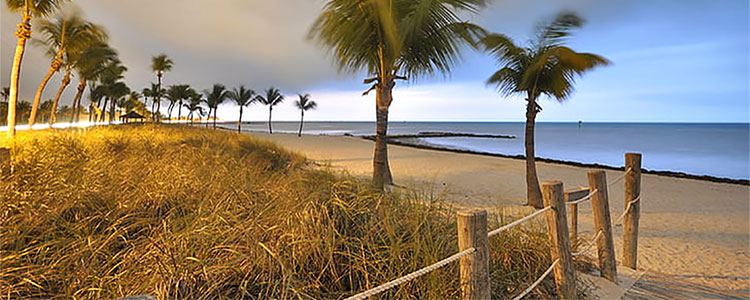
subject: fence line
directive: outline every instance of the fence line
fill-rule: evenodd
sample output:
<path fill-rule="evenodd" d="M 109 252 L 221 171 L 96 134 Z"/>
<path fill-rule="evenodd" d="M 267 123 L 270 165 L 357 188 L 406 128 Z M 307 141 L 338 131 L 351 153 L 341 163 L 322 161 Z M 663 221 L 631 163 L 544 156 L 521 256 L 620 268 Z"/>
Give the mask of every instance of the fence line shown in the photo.
<path fill-rule="evenodd" d="M 515 221 L 511 223 L 494 230 L 488 233 L 488 237 L 491 237 L 497 234 L 512 228 L 524 222 L 529 220 L 538 215 L 552 208 L 548 206 L 535 212 L 525 217 Z"/>
<path fill-rule="evenodd" d="M 601 203 L 601 198 L 597 198 L 600 202 L 599 207 L 604 204 L 605 219 L 609 222 L 609 216 L 607 195 L 606 188 L 622 180 L 630 173 L 634 171 L 634 167 L 640 169 L 640 161 L 633 167 L 628 167 L 622 175 L 607 183 L 603 182 L 605 174 L 601 174 L 601 183 L 592 183 L 599 186 L 595 188 L 586 196 L 577 200 L 563 203 L 562 192 L 562 185 L 559 181 L 545 182 L 550 185 L 551 199 L 545 193 L 545 203 L 549 200 L 551 204 L 535 212 L 501 227 L 486 233 L 488 238 L 517 226 L 551 209 L 556 209 L 548 217 L 548 230 L 555 230 L 557 237 L 550 235 L 550 239 L 558 243 L 553 253 L 553 258 L 557 257 L 545 272 L 520 294 L 512 299 L 519 300 L 526 296 L 535 288 L 560 264 L 561 273 L 572 272 L 572 258 L 586 254 L 594 247 L 607 229 L 608 233 L 608 243 L 611 243 L 611 227 L 599 229 L 586 248 L 578 252 L 571 252 L 569 240 L 567 234 L 567 225 L 565 219 L 565 205 L 572 205 L 575 209 L 577 204 L 590 200 L 598 193 L 600 188 L 604 191 L 604 203 Z M 480 250 L 476 248 L 484 249 L 478 255 L 487 257 L 487 239 L 477 245 L 477 237 L 469 237 L 474 246 L 454 254 L 440 261 L 376 287 L 347 298 L 345 300 L 361 300 L 378 294 L 409 281 L 417 278 Z M 566 290 L 566 284 L 574 281 L 575 274 L 564 274 L 559 278 L 557 272 L 555 279 L 566 283 L 557 282 L 558 293 L 567 294 L 575 294 L 575 286 Z M 485 282 L 480 290 L 485 292 L 476 293 L 472 290 L 474 286 L 464 291 L 464 297 L 489 297 L 489 286 Z M 640 194 L 633 200 L 628 202 L 624 211 L 615 222 L 615 226 L 620 223 L 641 198 Z M 475 227 L 479 224 L 483 224 L 481 228 L 486 228 L 486 211 L 469 223 Z M 489 274 L 484 270 L 469 276 L 488 278 Z M 462 282 L 464 278 L 464 261 L 461 266 Z M 482 238 L 486 230 L 482 229 L 478 235 Z M 604 277 L 608 278 L 604 272 L 605 268 L 600 265 Z M 613 272 L 611 280 L 615 280 L 617 274 Z M 626 153 L 626 165 L 629 155 L 635 155 Z M 636 176 L 641 175 L 636 169 Z M 468 270 L 469 274 L 476 271 Z M 562 229 L 558 223 L 563 223 Z M 459 240 L 461 233 L 459 225 Z M 592 176 L 592 170 L 588 176 Z M 640 159 L 640 154 L 636 154 Z M 605 246 L 605 250 L 610 249 Z M 635 222 L 637 227 L 637 219 Z M 561 258 L 563 261 L 561 266 Z"/>
<path fill-rule="evenodd" d="M 431 265 L 381 285 L 377 287 L 355 295 L 345 299 L 348 300 L 360 300 L 375 295 L 409 281 L 442 267 L 467 255 L 474 253 L 477 250 L 474 248 L 469 248 Z"/>
<path fill-rule="evenodd" d="M 520 294 L 512 299 L 513 300 L 519 300 L 526 296 L 548 276 L 554 268 L 559 262 L 561 260 L 557 259 L 556 259 L 546 271 L 530 286 Z"/>

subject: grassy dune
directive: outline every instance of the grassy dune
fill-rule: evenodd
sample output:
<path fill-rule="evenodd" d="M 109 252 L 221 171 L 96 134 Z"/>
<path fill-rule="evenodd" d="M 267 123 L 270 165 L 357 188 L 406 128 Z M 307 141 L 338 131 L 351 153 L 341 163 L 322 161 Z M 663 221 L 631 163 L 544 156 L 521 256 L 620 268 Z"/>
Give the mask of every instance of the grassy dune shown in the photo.
<path fill-rule="evenodd" d="M 311 166 L 304 158 L 266 142 L 238 134 L 187 127 L 147 126 L 116 126 L 78 130 L 22 132 L 15 142 L 2 141 L 3 146 L 12 146 L 13 174 L 0 182 L 0 298 L 44 298 L 105 299 L 148 293 L 162 299 L 341 298 L 380 284 L 457 252 L 455 212 L 428 192 L 381 193 L 364 181 Z M 517 294 L 543 272 L 550 263 L 546 236 L 539 228 L 512 232 L 491 239 L 491 265 L 494 296 L 504 298 Z M 383 294 L 382 298 L 456 299 L 460 294 L 457 263 Z M 537 297 L 549 297 L 553 291 L 550 279 L 534 292 Z M 490 222 L 493 228 L 502 222 L 494 215 Z"/>

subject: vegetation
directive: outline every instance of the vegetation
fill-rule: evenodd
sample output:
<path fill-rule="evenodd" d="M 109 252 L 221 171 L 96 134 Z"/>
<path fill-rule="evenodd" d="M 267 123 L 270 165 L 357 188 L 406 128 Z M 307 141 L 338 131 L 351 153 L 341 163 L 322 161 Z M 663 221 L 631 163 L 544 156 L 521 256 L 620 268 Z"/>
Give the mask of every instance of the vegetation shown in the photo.
<path fill-rule="evenodd" d="M 226 100 L 229 96 L 229 91 L 227 91 L 225 86 L 221 84 L 214 84 L 211 90 L 203 91 L 206 97 L 205 101 L 209 109 L 209 118 L 211 115 L 212 110 L 214 114 L 213 121 L 213 128 L 216 129 L 217 110 L 218 106 Z"/>
<path fill-rule="evenodd" d="M 157 77 L 157 89 L 155 95 L 156 99 L 155 101 L 157 106 L 155 111 L 152 113 L 154 114 L 152 118 L 154 121 L 158 121 L 160 110 L 161 96 L 163 96 L 162 85 L 162 77 L 165 72 L 171 71 L 174 63 L 166 54 L 160 54 L 160 55 L 152 57 L 152 66 L 151 64 L 152 71 L 156 73 Z"/>
<path fill-rule="evenodd" d="M 148 293 L 162 299 L 330 299 L 346 297 L 421 268 L 457 252 L 455 212 L 428 192 L 385 193 L 367 182 L 314 167 L 302 157 L 245 135 L 184 126 L 132 125 L 80 129 L 21 132 L 15 140 L 0 140 L 0 147 L 12 146 L 12 172 L 0 186 L 0 209 L 4 220 L 0 224 L 0 256 L 4 265 L 0 272 L 0 296 L 12 298 L 108 299 Z M 547 239 L 538 222 L 530 227 L 490 238 L 493 298 L 506 298 L 518 294 L 550 265 Z M 382 294 L 381 299 L 447 299 L 460 297 L 458 265 L 454 263 Z M 555 286 L 549 278 L 534 291 L 533 298 L 550 298 Z M 494 216 L 489 220 L 493 228 L 507 221 Z"/>
<path fill-rule="evenodd" d="M 26 0 L 6 0 L 6 5 L 11 12 L 20 13 L 22 17 L 21 23 L 19 23 L 15 35 L 18 39 L 11 70 L 10 85 L 8 93 L 8 108 L 7 112 L 8 126 L 7 136 L 11 137 L 15 136 L 16 130 L 15 130 L 18 99 L 18 94 L 21 65 L 25 50 L 26 42 L 32 37 L 32 19 L 35 17 L 45 17 L 55 12 L 64 0 L 36 0 L 32 1 Z"/>
<path fill-rule="evenodd" d="M 284 98 L 279 89 L 273 88 L 273 87 L 266 90 L 265 95 L 258 95 L 255 100 L 269 107 L 269 118 L 268 120 L 269 134 L 272 134 L 272 115 L 273 107 L 283 102 Z"/>
<path fill-rule="evenodd" d="M 486 0 L 394 0 L 390 1 L 346 0 L 329 0 L 320 16 L 311 28 L 310 36 L 332 51 L 334 58 L 340 69 L 354 72 L 364 70 L 373 77 L 364 80 L 364 84 L 373 84 L 365 94 L 372 90 L 376 90 L 376 117 L 377 123 L 373 175 L 373 181 L 380 185 L 393 183 L 388 160 L 386 136 L 388 124 L 388 110 L 393 100 L 392 92 L 397 80 L 405 80 L 438 72 L 448 73 L 456 59 L 462 43 L 467 41 L 473 43 L 475 35 L 484 31 L 472 24 L 460 21 L 459 15 L 468 12 L 473 12 L 485 4 Z"/>
<path fill-rule="evenodd" d="M 295 105 L 301 112 L 300 126 L 298 134 L 298 137 L 301 137 L 304 121 L 304 115 L 305 111 L 311 110 L 316 108 L 318 104 L 314 101 L 310 100 L 310 95 L 308 94 L 303 95 L 299 94 L 298 93 L 299 100 L 295 101 Z"/>
<path fill-rule="evenodd" d="M 230 99 L 232 99 L 239 108 L 238 132 L 242 132 L 241 131 L 243 108 L 257 101 L 257 98 L 254 98 L 255 92 L 251 89 L 246 89 L 243 85 L 238 88 L 233 89 L 235 90 L 229 92 L 228 97 Z"/>
<path fill-rule="evenodd" d="M 579 53 L 562 45 L 571 34 L 571 30 L 582 26 L 584 20 L 572 13 L 561 13 L 553 20 L 538 27 L 536 39 L 528 41 L 528 46 L 524 47 L 515 45 L 510 38 L 501 34 L 491 34 L 483 38 L 481 42 L 487 51 L 493 54 L 503 66 L 488 79 L 487 83 L 497 86 L 501 93 L 506 94 L 523 93 L 527 102 L 525 134 L 525 146 L 527 193 L 528 204 L 538 208 L 543 208 L 542 197 L 535 166 L 534 133 L 536 116 L 542 109 L 538 102 L 539 96 L 544 95 L 563 103 L 572 93 L 575 77 L 597 66 L 610 64 L 605 58 L 594 54 L 586 53 Z"/>

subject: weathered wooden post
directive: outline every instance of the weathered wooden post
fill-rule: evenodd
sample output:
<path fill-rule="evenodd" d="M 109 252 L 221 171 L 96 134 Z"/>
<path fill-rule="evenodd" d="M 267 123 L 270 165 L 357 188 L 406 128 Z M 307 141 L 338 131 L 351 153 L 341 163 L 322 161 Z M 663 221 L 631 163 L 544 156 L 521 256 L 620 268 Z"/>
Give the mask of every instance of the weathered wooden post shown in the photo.
<path fill-rule="evenodd" d="M 570 225 L 569 229 L 571 242 L 573 245 L 577 241 L 578 223 L 578 204 L 570 204 Z M 573 188 L 565 191 L 564 198 L 565 202 L 571 202 L 579 200 L 587 196 L 590 192 L 589 188 Z"/>
<path fill-rule="evenodd" d="M 0 176 L 6 176 L 10 175 L 11 168 L 10 159 L 10 149 L 8 148 L 0 148 Z"/>
<path fill-rule="evenodd" d="M 595 235 L 601 231 L 600 237 L 596 241 L 601 276 L 613 282 L 617 283 L 617 277 L 616 262 L 613 242 L 611 221 L 609 209 L 606 173 L 600 170 L 592 170 L 587 173 L 589 185 L 592 192 L 597 191 L 591 198 L 595 227 Z"/>
<path fill-rule="evenodd" d="M 490 291 L 489 268 L 488 234 L 487 225 L 487 211 L 483 210 L 469 210 L 458 212 L 457 218 L 459 252 L 473 247 L 477 250 L 473 254 L 462 257 L 459 262 L 460 268 L 460 280 L 462 291 L 463 299 L 470 300 L 480 300 L 490 299 L 491 295 Z"/>
<path fill-rule="evenodd" d="M 625 171 L 630 170 L 625 176 L 624 188 L 625 198 L 625 207 L 626 213 L 623 220 L 623 265 L 632 269 L 637 269 L 637 258 L 638 230 L 640 214 L 640 201 L 634 202 L 628 211 L 628 203 L 640 197 L 641 187 L 641 169 L 642 155 L 639 153 L 625 153 Z"/>
<path fill-rule="evenodd" d="M 563 197 L 563 184 L 559 181 L 547 181 L 542 183 L 542 193 L 545 207 L 549 206 L 552 208 L 546 212 L 546 217 L 548 228 L 548 234 L 551 246 L 551 256 L 553 261 L 560 259 L 554 270 L 554 274 L 557 291 L 561 299 L 574 299 L 576 296 L 576 286 L 575 271 L 573 263 L 566 216 L 566 206 Z"/>

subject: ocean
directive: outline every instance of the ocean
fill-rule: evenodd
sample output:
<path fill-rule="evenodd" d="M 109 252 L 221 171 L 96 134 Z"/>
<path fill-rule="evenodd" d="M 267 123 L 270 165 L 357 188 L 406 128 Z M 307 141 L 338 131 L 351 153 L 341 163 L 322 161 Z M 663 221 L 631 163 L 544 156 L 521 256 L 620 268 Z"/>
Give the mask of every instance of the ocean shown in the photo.
<path fill-rule="evenodd" d="M 595 163 L 617 167 L 623 166 L 624 152 L 639 152 L 643 154 L 643 167 L 650 170 L 682 172 L 695 175 L 704 175 L 737 179 L 750 179 L 750 124 L 708 123 L 584 123 L 580 126 L 576 123 L 555 123 L 539 122 L 536 128 L 536 157 L 585 163 Z M 524 122 L 392 122 L 389 125 L 389 134 L 416 134 L 420 132 L 447 132 L 504 135 L 514 135 L 515 139 L 452 137 L 420 138 L 419 142 L 438 147 L 511 155 L 522 155 L 524 151 Z M 305 122 L 304 134 L 321 135 L 375 135 L 375 122 Z M 296 133 L 300 123 L 294 122 L 273 122 L 274 132 Z M 267 123 L 243 124 L 243 130 L 267 131 Z M 222 124 L 221 127 L 236 128 L 236 124 Z"/>

